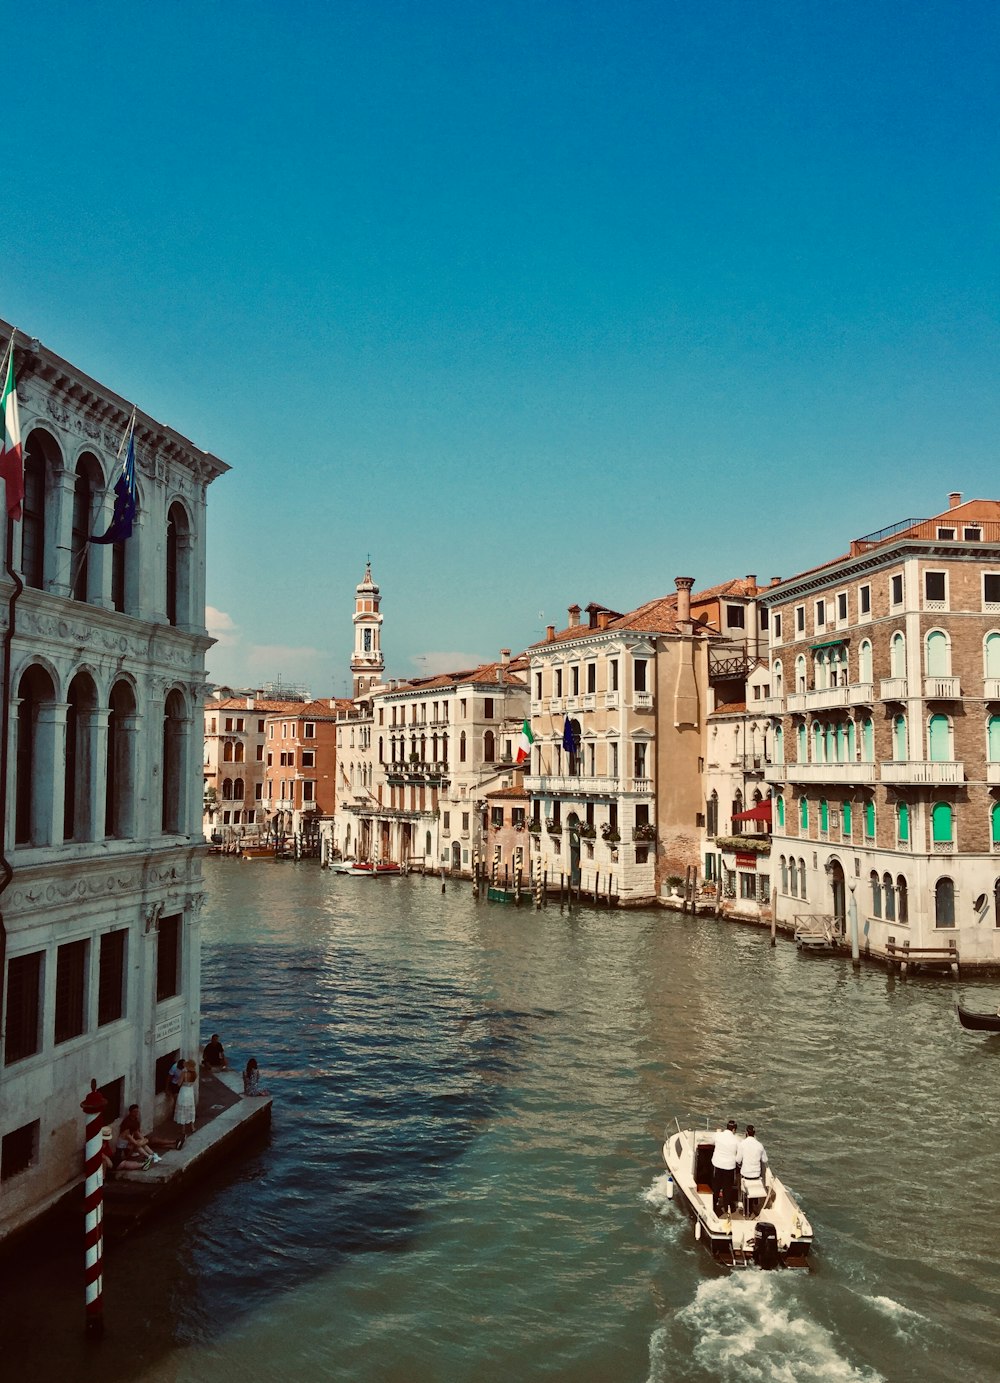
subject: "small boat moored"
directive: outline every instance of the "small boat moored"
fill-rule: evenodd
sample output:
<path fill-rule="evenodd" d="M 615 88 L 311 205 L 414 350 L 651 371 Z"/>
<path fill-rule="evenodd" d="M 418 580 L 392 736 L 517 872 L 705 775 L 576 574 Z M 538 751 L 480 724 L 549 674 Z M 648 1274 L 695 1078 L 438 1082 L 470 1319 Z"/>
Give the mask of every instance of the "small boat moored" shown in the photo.
<path fill-rule="evenodd" d="M 1000 1033 L 1000 1013 L 979 1013 L 964 1009 L 960 1003 L 956 1005 L 959 1020 L 962 1027 L 968 1030 Z"/>
<path fill-rule="evenodd" d="M 712 1130 L 679 1130 L 668 1136 L 663 1146 L 664 1159 L 675 1189 L 695 1223 L 695 1236 L 705 1244 L 720 1263 L 733 1267 L 806 1267 L 813 1240 L 812 1227 L 784 1184 L 765 1166 L 762 1180 L 740 1180 L 739 1207 L 731 1213 L 716 1215 L 713 1203 L 711 1162 L 716 1136 Z"/>
<path fill-rule="evenodd" d="M 336 861 L 329 866 L 333 872 L 356 877 L 388 877 L 401 875 L 403 871 L 400 865 L 394 862 L 352 861 Z"/>

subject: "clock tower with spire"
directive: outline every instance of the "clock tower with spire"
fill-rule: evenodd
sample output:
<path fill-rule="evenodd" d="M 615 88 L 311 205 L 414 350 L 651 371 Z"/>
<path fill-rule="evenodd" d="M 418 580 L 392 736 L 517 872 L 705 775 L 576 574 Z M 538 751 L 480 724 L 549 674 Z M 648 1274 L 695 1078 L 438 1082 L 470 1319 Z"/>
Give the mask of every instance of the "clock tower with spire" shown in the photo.
<path fill-rule="evenodd" d="M 364 697 L 372 686 L 380 682 L 384 671 L 384 661 L 380 645 L 380 634 L 383 617 L 380 612 L 380 589 L 371 577 L 370 557 L 366 564 L 364 579 L 356 588 L 355 612 L 353 618 L 355 633 L 355 644 L 351 664 L 354 699 Z"/>

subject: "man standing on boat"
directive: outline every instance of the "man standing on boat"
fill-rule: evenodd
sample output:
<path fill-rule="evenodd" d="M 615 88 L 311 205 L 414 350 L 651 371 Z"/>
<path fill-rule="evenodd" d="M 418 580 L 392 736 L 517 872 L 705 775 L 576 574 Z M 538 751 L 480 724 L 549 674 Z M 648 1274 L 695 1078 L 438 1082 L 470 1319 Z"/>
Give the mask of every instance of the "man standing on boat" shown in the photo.
<path fill-rule="evenodd" d="M 742 1176 L 745 1181 L 763 1180 L 765 1169 L 767 1165 L 767 1154 L 762 1144 L 756 1137 L 754 1124 L 747 1124 L 746 1129 L 746 1137 L 743 1141 L 737 1154 L 737 1160 L 740 1167 Z"/>
<path fill-rule="evenodd" d="M 716 1133 L 712 1158 L 713 1178 L 713 1202 L 715 1213 L 719 1217 L 734 1210 L 737 1200 L 737 1164 L 739 1153 L 739 1145 L 736 1134 L 736 1121 L 730 1118 L 725 1129 Z"/>

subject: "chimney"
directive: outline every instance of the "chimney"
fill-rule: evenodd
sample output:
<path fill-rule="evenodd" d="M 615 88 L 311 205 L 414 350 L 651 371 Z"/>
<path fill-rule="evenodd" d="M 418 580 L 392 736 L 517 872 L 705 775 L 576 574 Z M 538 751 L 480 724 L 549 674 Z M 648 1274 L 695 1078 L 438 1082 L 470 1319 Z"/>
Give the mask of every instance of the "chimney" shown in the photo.
<path fill-rule="evenodd" d="M 568 627 L 573 628 L 578 627 L 580 623 L 581 608 L 576 603 L 568 608 Z"/>
<path fill-rule="evenodd" d="M 779 576 L 773 576 L 770 580 L 770 585 L 774 586 L 781 583 L 782 578 Z"/>
<path fill-rule="evenodd" d="M 686 577 L 675 577 L 675 583 L 677 590 L 677 625 L 689 624 L 691 619 L 690 608 L 690 597 L 694 582 L 694 578 Z"/>
<path fill-rule="evenodd" d="M 756 574 L 747 574 L 746 579 L 749 595 L 755 594 L 757 590 L 757 579 Z"/>
<path fill-rule="evenodd" d="M 500 656 L 501 666 L 506 667 L 509 663 L 511 651 L 509 648 L 502 648 L 500 651 Z"/>
<path fill-rule="evenodd" d="M 962 503 L 962 496 L 961 492 L 951 492 L 948 497 L 950 510 L 957 507 Z"/>
<path fill-rule="evenodd" d="M 546 627 L 546 642 L 550 642 L 555 641 L 555 626 L 551 624 Z"/>
<path fill-rule="evenodd" d="M 597 628 L 600 630 L 606 630 L 609 623 L 609 612 L 605 610 L 597 611 Z"/>

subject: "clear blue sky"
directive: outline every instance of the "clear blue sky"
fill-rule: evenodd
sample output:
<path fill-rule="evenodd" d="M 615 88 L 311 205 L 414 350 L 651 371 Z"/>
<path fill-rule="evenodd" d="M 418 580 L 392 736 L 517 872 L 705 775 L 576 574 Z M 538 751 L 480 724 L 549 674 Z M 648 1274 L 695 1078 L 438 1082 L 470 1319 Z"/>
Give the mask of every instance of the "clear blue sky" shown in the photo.
<path fill-rule="evenodd" d="M 1000 272 L 1000 9 L 980 3 L 773 3 L 380 0 L 15 6 L 3 0 L 7 85 L 1 314 L 234 467 L 210 492 L 209 606 L 226 637 L 207 662 L 217 680 L 304 679 L 316 694 L 345 692 L 354 591 L 369 552 L 383 595 L 388 671 L 405 676 L 527 645 L 576 600 L 632 608 L 690 573 L 701 587 L 737 574 L 786 575 L 843 551 L 852 536 L 945 507 L 947 491 L 999 496 L 998 279 Z"/>

